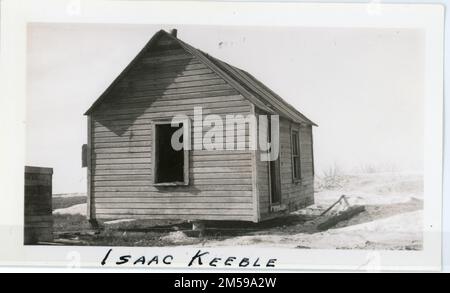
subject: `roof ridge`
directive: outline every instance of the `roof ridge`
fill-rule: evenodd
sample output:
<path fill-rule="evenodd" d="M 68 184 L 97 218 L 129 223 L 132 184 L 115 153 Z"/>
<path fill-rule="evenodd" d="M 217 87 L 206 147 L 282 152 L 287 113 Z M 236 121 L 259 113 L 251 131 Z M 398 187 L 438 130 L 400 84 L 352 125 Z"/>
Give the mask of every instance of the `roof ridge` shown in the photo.
<path fill-rule="evenodd" d="M 289 110 L 301 118 L 303 121 L 311 124 L 317 126 L 317 124 L 310 120 L 282 98 L 272 90 L 252 75 L 246 71 L 228 63 L 217 58 L 209 54 L 207 54 L 208 57 L 226 65 L 235 70 L 240 74 L 243 75 L 242 73 L 249 76 L 254 81 L 261 87 L 271 95 L 271 97 L 266 97 L 266 94 L 263 92 L 257 94 L 267 103 L 271 106 L 274 106 L 266 98 L 274 98 L 285 106 L 289 108 Z M 203 51 L 196 49 L 201 52 Z M 259 91 L 261 90 L 256 90 Z"/>
<path fill-rule="evenodd" d="M 243 72 L 250 77 L 279 101 L 289 108 L 297 114 L 301 116 L 306 120 L 312 124 L 316 126 L 318 125 L 316 124 L 300 112 L 294 107 L 288 103 L 288 102 L 275 92 L 259 80 L 250 73 L 246 71 L 239 68 L 235 67 L 236 69 L 241 71 Z"/>
<path fill-rule="evenodd" d="M 180 46 L 194 56 L 224 79 L 229 84 L 239 92 L 257 107 L 269 113 L 276 113 L 299 123 L 303 122 L 311 125 L 318 126 L 268 87 L 248 72 L 219 59 L 181 40 L 177 37 L 162 29 L 155 33 L 152 37 L 142 49 L 119 75 L 85 113 L 87 115 L 99 104 L 104 100 L 107 95 L 119 81 L 132 67 L 149 48 L 163 35 L 168 37 L 178 42 Z"/>

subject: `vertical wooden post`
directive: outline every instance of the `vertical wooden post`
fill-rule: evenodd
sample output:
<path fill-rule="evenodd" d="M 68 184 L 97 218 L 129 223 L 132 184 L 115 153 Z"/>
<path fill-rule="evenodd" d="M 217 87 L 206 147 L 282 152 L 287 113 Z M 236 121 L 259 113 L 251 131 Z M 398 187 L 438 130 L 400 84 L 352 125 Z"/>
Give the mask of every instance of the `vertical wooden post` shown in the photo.
<path fill-rule="evenodd" d="M 92 181 L 92 143 L 92 120 L 90 115 L 88 116 L 87 117 L 87 218 L 90 222 L 93 220 L 95 220 L 95 216 L 92 212 L 92 189 L 91 185 Z"/>
<path fill-rule="evenodd" d="M 250 114 L 255 116 L 256 120 L 256 133 L 252 133 L 255 137 L 254 138 L 256 141 L 256 150 L 251 150 L 251 154 L 252 176 L 252 187 L 253 209 L 254 211 L 253 222 L 258 223 L 260 219 L 260 217 L 259 196 L 258 177 L 257 160 L 259 159 L 257 155 L 258 153 L 259 146 L 258 145 L 258 135 L 257 131 L 259 127 L 258 122 L 259 124 L 259 122 L 256 116 L 256 112 L 255 105 L 251 103 L 251 109 Z"/>

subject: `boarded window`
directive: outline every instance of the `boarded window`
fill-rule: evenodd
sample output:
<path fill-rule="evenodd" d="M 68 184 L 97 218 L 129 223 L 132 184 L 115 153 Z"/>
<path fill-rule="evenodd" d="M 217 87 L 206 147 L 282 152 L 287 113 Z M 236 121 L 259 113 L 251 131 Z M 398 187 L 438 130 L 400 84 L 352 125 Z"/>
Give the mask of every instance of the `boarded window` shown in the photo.
<path fill-rule="evenodd" d="M 298 180 L 301 179 L 301 168 L 300 153 L 299 132 L 297 131 L 292 131 L 292 158 L 293 178 L 294 180 Z"/>
<path fill-rule="evenodd" d="M 169 123 L 157 123 L 154 128 L 154 183 L 162 185 L 182 185 L 187 184 L 188 172 L 187 160 L 188 153 L 183 148 L 179 149 L 180 148 L 172 144 L 172 136 L 178 137 L 177 132 L 179 136 L 178 142 L 183 143 L 183 124 L 181 123 L 177 126 L 173 126 Z"/>

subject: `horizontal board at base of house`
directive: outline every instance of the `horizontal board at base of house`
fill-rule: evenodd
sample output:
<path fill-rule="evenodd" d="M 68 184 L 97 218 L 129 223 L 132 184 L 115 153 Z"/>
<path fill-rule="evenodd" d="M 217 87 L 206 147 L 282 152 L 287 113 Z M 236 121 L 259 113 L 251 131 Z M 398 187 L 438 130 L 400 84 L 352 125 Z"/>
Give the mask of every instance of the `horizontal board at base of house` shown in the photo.
<path fill-rule="evenodd" d="M 161 209 L 168 209 L 166 210 L 175 209 L 180 210 L 181 208 L 184 212 L 187 209 L 191 209 L 195 210 L 200 209 L 219 209 L 223 212 L 228 212 L 230 209 L 235 210 L 244 210 L 248 211 L 252 209 L 252 203 L 238 202 L 240 203 L 224 202 L 189 202 L 175 203 L 171 202 L 159 203 L 141 203 L 122 202 L 118 203 L 108 202 L 97 202 L 96 200 L 95 205 L 97 209 L 138 209 L 142 210 Z"/>
<path fill-rule="evenodd" d="M 252 199 L 251 195 L 245 196 L 222 196 L 218 197 L 204 196 L 186 196 L 182 197 L 178 196 L 163 197 L 158 197 L 116 197 L 118 196 L 110 197 L 99 197 L 95 198 L 95 202 L 102 203 L 141 203 L 162 204 L 171 203 L 169 204 L 178 203 L 190 203 L 188 204 L 205 203 L 225 204 L 230 203 L 252 203 Z"/>
<path fill-rule="evenodd" d="M 144 198 L 154 198 L 156 199 L 161 197 L 166 198 L 175 199 L 181 197 L 196 198 L 200 198 L 204 197 L 211 198 L 212 201 L 217 201 L 221 198 L 234 197 L 245 198 L 253 196 L 251 191 L 234 190 L 236 191 L 224 190 L 200 190 L 192 188 L 182 188 L 184 189 L 171 190 L 163 189 L 152 191 L 135 191 L 131 192 L 123 191 L 100 191 L 96 192 L 95 198 L 134 198 L 139 199 Z"/>

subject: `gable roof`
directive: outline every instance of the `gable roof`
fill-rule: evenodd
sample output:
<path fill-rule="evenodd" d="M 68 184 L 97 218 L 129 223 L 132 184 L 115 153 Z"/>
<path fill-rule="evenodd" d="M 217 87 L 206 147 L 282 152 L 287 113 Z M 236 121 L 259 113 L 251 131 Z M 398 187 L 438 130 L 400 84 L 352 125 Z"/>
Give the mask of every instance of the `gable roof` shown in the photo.
<path fill-rule="evenodd" d="M 245 97 L 257 107 L 270 113 L 279 115 L 299 123 L 305 123 L 311 125 L 318 126 L 301 113 L 249 73 L 211 56 L 208 54 L 182 41 L 164 30 L 161 30 L 156 33 L 132 61 L 113 82 L 105 91 L 91 106 L 84 115 L 88 115 L 106 98 L 108 94 L 114 87 L 138 61 L 143 54 L 151 47 L 156 44 L 160 37 L 165 36 L 175 40 L 179 45 L 198 59 L 227 82 L 241 94 Z"/>

